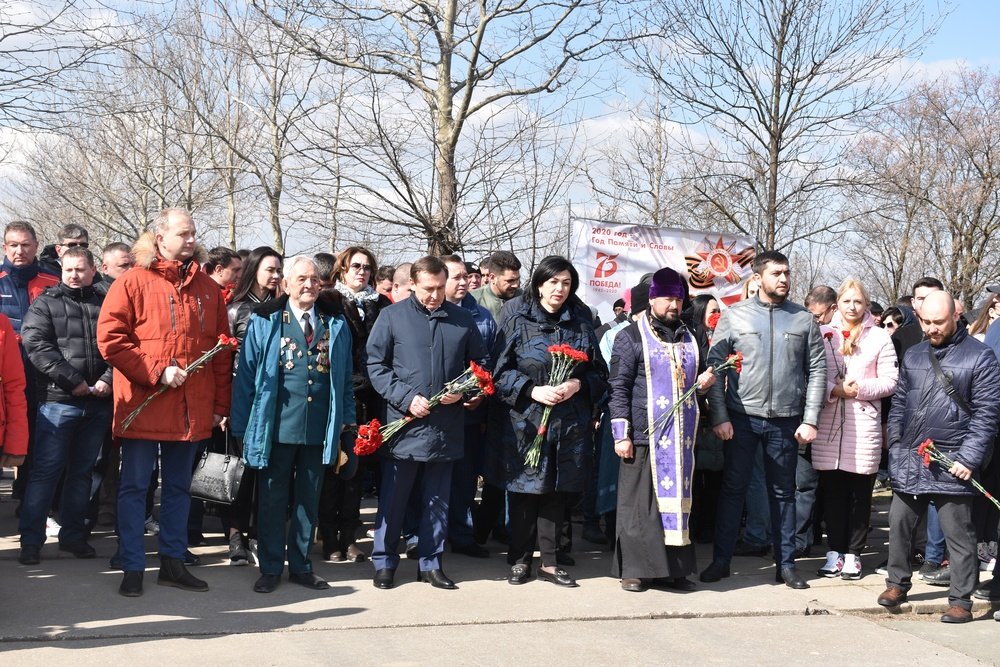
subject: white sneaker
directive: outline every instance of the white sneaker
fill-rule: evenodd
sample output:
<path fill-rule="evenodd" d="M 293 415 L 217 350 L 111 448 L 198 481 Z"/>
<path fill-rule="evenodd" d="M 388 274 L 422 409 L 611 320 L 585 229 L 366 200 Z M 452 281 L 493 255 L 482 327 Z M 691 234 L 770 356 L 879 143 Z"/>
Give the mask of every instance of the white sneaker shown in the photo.
<path fill-rule="evenodd" d="M 842 560 L 842 565 L 841 578 L 847 580 L 857 580 L 861 578 L 861 562 L 859 557 L 853 554 L 845 554 Z"/>
<path fill-rule="evenodd" d="M 844 567 L 845 559 L 843 555 L 835 551 L 828 551 L 826 555 L 826 563 L 817 571 L 818 575 L 831 578 L 836 577 L 840 574 Z"/>
<path fill-rule="evenodd" d="M 55 519 L 48 517 L 46 521 L 46 536 L 53 538 L 58 538 L 61 527 L 59 523 Z"/>
<path fill-rule="evenodd" d="M 145 533 L 152 535 L 158 535 L 160 528 L 159 523 L 151 516 L 146 519 L 145 524 Z"/>

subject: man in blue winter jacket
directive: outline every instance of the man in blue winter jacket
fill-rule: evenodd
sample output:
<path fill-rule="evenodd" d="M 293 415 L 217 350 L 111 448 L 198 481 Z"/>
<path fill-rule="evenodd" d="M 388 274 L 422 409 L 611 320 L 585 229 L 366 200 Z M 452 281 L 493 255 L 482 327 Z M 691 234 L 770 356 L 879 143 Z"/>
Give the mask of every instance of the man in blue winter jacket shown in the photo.
<path fill-rule="evenodd" d="M 948 610 L 940 620 L 951 624 L 972 621 L 971 598 L 978 581 L 976 532 L 972 522 L 973 488 L 969 481 L 976 476 L 989 454 L 1000 423 L 1000 363 L 991 349 L 968 334 L 958 319 L 953 298 L 945 291 L 934 291 L 925 298 L 919 317 L 926 339 L 906 351 L 888 420 L 889 468 L 894 492 L 889 516 L 890 532 L 887 587 L 877 600 L 883 607 L 894 608 L 906 601 L 912 575 L 909 558 L 915 528 L 931 501 L 935 503 L 950 555 L 951 579 Z M 950 467 L 921 455 L 921 444 L 929 439 L 936 450 L 954 462 Z"/>

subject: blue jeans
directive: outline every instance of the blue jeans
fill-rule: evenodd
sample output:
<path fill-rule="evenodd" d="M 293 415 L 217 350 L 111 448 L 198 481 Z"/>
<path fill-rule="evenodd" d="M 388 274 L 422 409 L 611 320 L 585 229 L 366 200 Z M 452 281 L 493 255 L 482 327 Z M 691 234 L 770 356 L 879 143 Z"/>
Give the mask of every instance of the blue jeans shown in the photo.
<path fill-rule="evenodd" d="M 22 545 L 42 545 L 46 540 L 45 523 L 60 477 L 65 473 L 59 509 L 60 534 L 58 539 L 61 544 L 76 544 L 87 541 L 88 531 L 85 525 L 91 491 L 93 468 L 100 454 L 106 431 L 111 420 L 112 408 L 110 401 L 83 398 L 62 402 L 48 402 L 40 404 L 37 414 L 33 455 L 33 465 L 22 504 L 19 525 Z"/>
<path fill-rule="evenodd" d="M 924 556 L 925 561 L 935 562 L 939 564 L 943 562 L 945 557 L 946 543 L 945 535 L 940 522 L 936 505 L 932 502 L 929 503 L 927 511 L 927 538 Z"/>
<path fill-rule="evenodd" d="M 122 569 L 126 571 L 140 571 L 145 569 L 144 528 L 146 513 L 146 496 L 156 461 L 159 454 L 161 477 L 160 528 L 158 539 L 160 555 L 183 560 L 187 546 L 187 524 L 190 507 L 190 484 L 197 451 L 202 442 L 140 440 L 123 438 L 121 449 L 121 469 L 118 498 L 118 521 Z"/>
<path fill-rule="evenodd" d="M 769 504 L 765 476 L 762 450 L 758 449 L 754 457 L 752 474 L 748 486 L 745 498 L 746 510 L 746 522 L 743 541 L 755 546 L 766 546 L 772 542 Z"/>
<path fill-rule="evenodd" d="M 797 458 L 797 444 L 793 434 L 801 421 L 799 417 L 769 419 L 733 413 L 731 419 L 734 431 L 734 438 L 726 443 L 722 490 L 720 494 L 712 561 L 726 567 L 731 561 L 739 533 L 740 521 L 747 489 L 752 472 L 753 460 L 759 447 L 763 449 L 765 476 L 769 494 L 773 548 L 776 564 L 782 567 L 792 567 L 794 563 L 795 539 L 795 477 Z"/>

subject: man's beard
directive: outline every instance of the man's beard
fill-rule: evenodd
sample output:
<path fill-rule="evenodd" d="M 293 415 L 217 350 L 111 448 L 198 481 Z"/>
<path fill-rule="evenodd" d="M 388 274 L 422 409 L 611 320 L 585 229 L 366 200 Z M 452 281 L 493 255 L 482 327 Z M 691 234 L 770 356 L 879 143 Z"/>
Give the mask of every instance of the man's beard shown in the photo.
<path fill-rule="evenodd" d="M 673 324 L 679 321 L 680 317 L 678 312 L 666 312 L 661 316 L 653 312 L 654 318 L 661 322 L 665 324 Z"/>
<path fill-rule="evenodd" d="M 770 301 L 776 303 L 784 301 L 787 297 L 788 292 L 786 290 L 785 294 L 779 294 L 775 292 L 762 287 L 761 290 L 767 296 Z"/>

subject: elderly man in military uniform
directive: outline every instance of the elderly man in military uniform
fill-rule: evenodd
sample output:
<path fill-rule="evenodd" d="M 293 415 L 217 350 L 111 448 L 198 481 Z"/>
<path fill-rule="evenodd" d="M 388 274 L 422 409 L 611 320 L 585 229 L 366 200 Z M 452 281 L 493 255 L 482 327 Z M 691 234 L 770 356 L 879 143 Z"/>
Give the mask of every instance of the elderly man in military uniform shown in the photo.
<path fill-rule="evenodd" d="M 259 470 L 258 556 L 261 575 L 253 587 L 256 592 L 270 593 L 279 585 L 287 553 L 289 580 L 315 590 L 328 589 L 328 583 L 313 572 L 308 553 L 317 518 L 324 466 L 340 464 L 340 433 L 355 422 L 355 406 L 352 388 L 351 334 L 343 315 L 331 302 L 317 300 L 321 287 L 317 266 L 312 258 L 301 256 L 290 259 L 282 283 L 284 296 L 261 304 L 252 314 L 241 350 L 234 391 L 233 434 L 244 439 L 244 456 L 248 465 Z M 285 533 L 290 496 L 293 500 L 291 520 Z"/>

